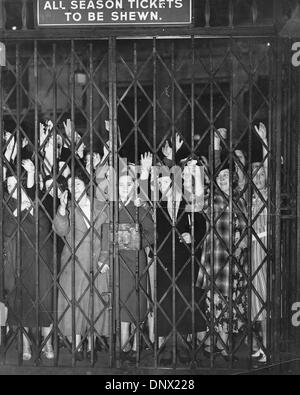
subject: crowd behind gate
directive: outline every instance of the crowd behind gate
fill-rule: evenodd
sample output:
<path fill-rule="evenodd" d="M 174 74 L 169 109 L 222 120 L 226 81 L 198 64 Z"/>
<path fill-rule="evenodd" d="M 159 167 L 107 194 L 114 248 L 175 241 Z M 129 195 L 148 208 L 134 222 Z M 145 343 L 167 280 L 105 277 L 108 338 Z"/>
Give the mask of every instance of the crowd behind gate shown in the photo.
<path fill-rule="evenodd" d="M 55 359 L 53 346 L 54 316 L 58 318 L 58 333 L 61 347 L 75 348 L 77 362 L 91 357 L 91 352 L 108 346 L 111 334 L 110 321 L 111 292 L 116 292 L 116 303 L 112 308 L 120 323 L 120 354 L 123 361 L 135 362 L 139 351 L 147 347 L 151 349 L 157 344 L 160 364 L 167 366 L 174 362 L 174 334 L 176 338 L 176 356 L 181 363 L 189 363 L 195 356 L 192 350 L 198 349 L 197 358 L 210 359 L 212 353 L 226 361 L 230 360 L 230 333 L 252 348 L 250 357 L 258 364 L 267 363 L 268 279 L 268 133 L 264 124 L 254 125 L 252 133 L 259 138 L 260 144 L 257 162 L 249 162 L 247 144 L 241 144 L 229 155 L 229 132 L 224 128 L 214 130 L 214 146 L 207 149 L 214 155 L 200 156 L 187 152 L 183 137 L 178 132 L 173 139 L 163 141 L 159 157 L 150 152 L 142 153 L 139 163 L 128 163 L 126 157 L 120 157 L 118 169 L 112 167 L 110 161 L 111 142 L 87 146 L 69 119 L 63 122 L 63 132 L 58 132 L 50 120 L 40 123 L 39 143 L 33 142 L 12 130 L 4 131 L 3 176 L 4 191 L 3 214 L 3 253 L 1 269 L 1 310 L 8 313 L 1 315 L 1 325 L 6 327 L 8 335 L 21 329 L 23 361 L 32 360 L 33 337 L 39 333 L 43 358 Z M 114 278 L 112 283 L 111 237 L 117 238 L 117 245 Z M 110 211 L 111 203 L 117 207 L 118 225 L 112 236 Z M 33 153 L 38 144 L 39 156 Z M 254 335 L 250 342 L 249 328 Z"/>

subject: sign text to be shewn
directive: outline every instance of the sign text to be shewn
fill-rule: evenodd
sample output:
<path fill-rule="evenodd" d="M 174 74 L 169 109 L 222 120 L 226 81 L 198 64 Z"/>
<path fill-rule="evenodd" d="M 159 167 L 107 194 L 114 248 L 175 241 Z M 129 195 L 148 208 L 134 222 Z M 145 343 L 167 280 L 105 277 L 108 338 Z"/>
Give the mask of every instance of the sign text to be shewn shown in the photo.
<path fill-rule="evenodd" d="M 192 0 L 49 0 L 38 0 L 38 22 L 39 26 L 72 26 L 76 25 L 80 26 L 87 25 L 133 25 L 156 24 L 172 25 L 181 24 L 189 24 L 192 20 Z"/>

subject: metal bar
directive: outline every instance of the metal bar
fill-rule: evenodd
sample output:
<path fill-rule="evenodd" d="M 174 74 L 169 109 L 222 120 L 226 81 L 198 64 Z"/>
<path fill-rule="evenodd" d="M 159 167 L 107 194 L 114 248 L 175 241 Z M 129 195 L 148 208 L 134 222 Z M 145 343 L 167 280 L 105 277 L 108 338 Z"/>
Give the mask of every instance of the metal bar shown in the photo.
<path fill-rule="evenodd" d="M 41 41 L 52 39 L 58 41 L 62 41 L 74 39 L 79 39 L 83 41 L 96 40 L 106 40 L 110 38 L 114 38 L 118 40 L 138 39 L 147 40 L 152 40 L 155 36 L 157 40 L 164 39 L 172 40 L 179 39 L 190 39 L 192 34 L 196 38 L 226 39 L 233 38 L 272 38 L 276 36 L 276 31 L 273 25 L 264 24 L 255 26 L 255 33 L 253 33 L 253 26 L 223 27 L 195 27 L 193 28 L 184 26 L 180 28 L 180 35 L 177 28 L 164 28 L 164 27 L 134 30 L 123 27 L 122 30 L 109 28 L 109 29 L 69 29 L 62 28 L 50 29 L 46 28 L 35 30 L 18 30 L 14 31 L 8 30 L 4 30 L 2 34 L 4 40 L 32 40 L 37 39 Z"/>
<path fill-rule="evenodd" d="M 91 325 L 90 331 L 91 343 L 91 365 L 94 366 L 95 360 L 95 317 L 94 313 L 95 293 L 94 287 L 95 287 L 94 257 L 94 240 L 95 234 L 94 229 L 94 225 L 96 225 L 95 217 L 94 196 L 94 182 L 93 175 L 94 161 L 93 157 L 94 147 L 93 122 L 93 88 L 92 81 L 94 69 L 93 66 L 93 45 L 91 42 L 89 45 L 89 68 L 90 82 L 89 93 L 89 126 L 90 152 L 91 167 L 90 176 L 90 198 L 91 202 L 90 213 L 90 222 L 91 226 L 90 233 L 90 296 L 91 312 L 90 310 L 91 318 L 90 316 Z"/>
<path fill-rule="evenodd" d="M 134 41 L 133 46 L 134 79 L 134 130 L 135 148 L 135 164 L 138 164 L 139 159 L 138 156 L 138 87 L 137 82 L 138 66 L 137 43 L 138 42 Z M 140 313 L 141 311 L 140 307 L 141 303 L 140 298 L 140 285 L 139 287 L 140 279 L 140 272 L 139 251 L 136 251 L 136 258 L 135 279 L 136 295 L 137 299 L 136 308 L 137 319 L 136 332 L 137 362 L 137 367 L 139 367 L 141 355 L 140 341 L 141 337 L 141 333 L 140 329 L 141 325 Z M 136 227 L 138 228 L 139 220 L 139 209 L 137 206 L 135 212 Z"/>
<path fill-rule="evenodd" d="M 214 188 L 215 172 L 215 165 L 214 142 L 214 114 L 213 110 L 214 106 L 213 85 L 213 82 L 211 79 L 210 84 L 210 147 L 209 154 L 210 176 L 210 219 L 209 217 L 210 225 L 210 283 L 210 345 L 211 357 L 210 362 L 212 370 L 215 364 L 214 357 L 214 347 L 216 335 L 215 332 L 215 313 L 214 304 L 215 282 L 214 267 L 215 263 L 214 248 L 215 225 L 214 212 L 215 186 Z M 210 58 L 210 64 L 209 68 L 210 78 L 212 78 L 213 74 L 213 60 L 212 53 L 211 42 L 209 42 Z"/>
<path fill-rule="evenodd" d="M 157 333 L 158 324 L 157 319 L 158 310 L 157 291 L 157 263 L 158 265 L 157 256 L 157 247 L 158 249 L 157 240 L 158 236 L 157 227 L 157 202 L 155 198 L 154 205 L 154 257 L 153 261 L 154 269 L 154 288 L 153 292 L 154 310 L 154 346 L 154 350 L 155 368 L 159 367 L 158 366 L 158 356 L 159 358 L 158 347 L 159 347 Z M 156 38 L 153 38 L 153 96 L 153 144 L 155 152 L 154 161 L 154 165 L 157 166 L 157 102 L 158 93 L 157 91 L 158 77 L 157 54 L 157 42 Z"/>
<path fill-rule="evenodd" d="M 116 81 L 117 77 L 116 40 L 112 37 L 109 41 L 109 58 L 110 98 L 110 135 L 112 151 L 111 160 L 113 175 L 110 180 L 113 185 L 112 189 L 111 204 L 111 230 L 113 250 L 113 271 L 114 275 L 113 280 L 114 301 L 113 306 L 113 312 L 115 309 L 115 337 L 114 352 L 117 353 L 116 366 L 120 368 L 120 361 L 122 349 L 121 338 L 121 321 L 120 298 L 120 270 L 118 248 L 118 237 L 117 237 L 119 218 L 119 204 L 118 199 L 119 195 L 118 190 L 118 160 L 119 156 L 118 151 L 118 142 L 117 101 Z"/>
<path fill-rule="evenodd" d="M 17 148 L 17 178 L 18 182 L 17 187 L 17 252 L 16 256 L 17 262 L 16 268 L 17 272 L 16 274 L 17 278 L 16 287 L 17 285 L 17 299 L 19 299 L 19 310 L 17 313 L 20 323 L 18 326 L 18 363 L 20 367 L 23 363 L 23 336 L 24 328 L 22 324 L 22 319 L 24 315 L 23 310 L 22 273 L 22 255 L 21 232 L 21 214 L 22 216 L 21 207 L 21 182 L 20 184 L 21 176 L 21 149 L 20 126 L 20 116 L 21 112 L 20 99 L 20 48 L 18 43 L 16 46 L 16 95 L 17 101 L 16 106 L 17 116 L 16 114 L 17 126 L 16 134 Z"/>
<path fill-rule="evenodd" d="M 119 224 L 119 158 L 120 152 L 119 154 L 118 128 L 118 118 L 117 95 L 117 45 L 116 40 L 112 40 L 113 48 L 113 53 L 112 62 L 114 67 L 113 82 L 113 123 L 112 127 L 113 135 L 113 142 L 114 162 L 113 166 L 115 175 L 113 192 L 114 196 L 114 260 L 116 267 L 116 284 L 115 286 L 118 306 L 117 309 L 117 334 L 119 334 L 119 361 L 120 364 L 120 352 L 122 352 L 121 331 L 121 294 L 120 290 L 121 282 L 120 274 L 121 276 L 120 263 L 118 238 Z"/>
<path fill-rule="evenodd" d="M 252 0 L 251 6 L 252 22 L 255 26 L 257 24 L 258 18 L 258 9 L 256 0 Z"/>
<path fill-rule="evenodd" d="M 269 187 L 268 200 L 268 217 L 267 230 L 268 236 L 267 245 L 269 252 L 267 259 L 267 287 L 268 291 L 267 298 L 267 350 L 269 350 L 268 357 L 272 362 L 277 359 L 274 353 L 276 348 L 276 340 L 277 336 L 274 330 L 276 326 L 276 309 L 275 305 L 276 303 L 277 291 L 275 283 L 276 281 L 276 265 L 281 265 L 281 258 L 276 264 L 276 252 L 274 235 L 276 232 L 276 209 L 277 199 L 273 197 L 277 194 L 276 183 L 276 170 L 277 154 L 276 139 L 275 135 L 277 127 L 279 106 L 277 104 L 278 99 L 280 102 L 280 111 L 281 111 L 283 99 L 282 95 L 283 95 L 282 87 L 279 88 L 278 83 L 278 79 L 282 77 L 282 69 L 279 73 L 278 64 L 278 51 L 277 39 L 276 42 L 276 57 L 275 64 L 272 63 L 273 91 L 275 93 L 274 100 L 274 112 L 268 115 L 272 118 L 273 114 L 273 123 L 270 119 L 270 125 L 272 125 L 272 130 L 269 134 L 269 147 L 271 147 L 272 156 L 271 169 L 269 173 L 267 182 Z M 279 268 L 280 278 L 279 282 L 281 282 L 281 268 Z M 280 120 L 279 132 L 281 129 L 281 118 Z M 281 219 L 279 219 L 280 223 L 281 228 Z"/>
<path fill-rule="evenodd" d="M 54 344 L 54 353 L 55 357 L 54 362 L 54 366 L 58 367 L 59 349 L 58 322 L 58 309 L 55 307 L 58 306 L 58 284 L 59 280 L 58 269 L 58 264 L 61 257 L 58 257 L 58 253 L 57 249 L 58 245 L 58 237 L 54 231 L 53 234 L 53 276 L 54 280 L 53 293 L 53 299 L 54 313 L 53 322 L 54 326 L 53 330 Z M 56 43 L 52 43 L 52 67 L 53 89 L 53 121 L 55 129 L 54 140 L 54 153 L 53 151 L 54 158 L 56 157 L 57 137 L 57 58 L 56 54 L 57 50 L 57 46 Z M 57 167 L 57 162 L 58 161 L 54 160 L 53 171 L 53 197 L 53 213 L 51 213 L 54 219 L 57 212 L 57 201 L 55 197 L 58 196 L 57 179 L 58 170 Z"/>
<path fill-rule="evenodd" d="M 176 178 L 174 178 L 173 183 L 173 191 L 172 189 L 173 198 L 172 211 L 173 215 L 172 222 L 172 301 L 173 305 L 172 306 L 172 326 L 172 334 L 173 342 L 172 346 L 173 350 L 173 366 L 176 367 L 177 353 L 177 344 L 176 321 L 177 323 L 176 316 L 176 256 L 176 224 L 177 220 L 176 215 L 176 203 L 175 199 L 176 195 L 175 189 L 175 185 Z M 172 75 L 171 88 L 171 124 L 172 136 L 173 164 L 175 163 L 176 151 L 175 143 L 176 139 L 175 134 L 176 133 L 175 126 L 175 85 L 174 81 L 175 75 L 175 44 L 172 40 L 171 49 L 171 71 Z"/>
<path fill-rule="evenodd" d="M 195 258 L 196 252 L 195 233 L 195 214 L 194 209 L 191 214 L 191 240 L 192 238 L 191 251 L 192 256 L 191 267 L 192 272 L 191 279 L 191 293 L 192 299 L 191 303 L 192 311 L 192 361 L 195 362 L 196 360 L 197 340 L 196 325 L 196 310 L 198 307 L 196 303 L 195 298 L 195 286 L 196 282 L 195 273 L 196 265 Z M 194 158 L 195 152 L 195 40 L 193 36 L 191 41 L 192 63 L 191 89 L 191 145 L 193 156 Z M 184 185 L 184 192 L 187 193 L 187 192 Z M 197 303 L 199 303 L 198 299 Z M 194 192 L 197 193 L 197 191 Z M 196 197 L 197 200 L 197 194 Z M 200 231 L 200 229 L 197 230 Z"/>
<path fill-rule="evenodd" d="M 290 287 L 285 287 L 284 283 L 288 285 L 289 279 L 295 279 L 296 277 L 294 270 L 295 266 L 295 260 L 293 254 L 293 244 L 292 239 L 296 233 L 296 229 L 292 228 L 294 223 L 287 219 L 283 219 L 282 230 L 282 264 L 283 276 L 281 289 L 282 307 L 282 339 L 290 340 L 288 345 L 289 347 L 292 340 L 292 336 L 289 316 L 291 307 L 295 301 L 295 290 L 297 287 L 297 282 L 295 286 L 293 281 L 290 282 Z M 283 117 L 286 118 L 287 126 L 281 129 L 287 131 L 282 137 L 285 140 L 282 148 L 286 151 L 281 153 L 281 157 L 283 157 L 286 165 L 283 170 L 284 174 L 282 177 L 282 184 L 285 183 L 287 185 L 282 185 L 281 190 L 288 195 L 288 198 L 287 206 L 288 214 L 292 214 L 293 209 L 292 205 L 293 195 L 292 178 L 288 183 L 288 174 L 292 175 L 296 174 L 296 170 L 294 164 L 296 156 L 293 149 L 296 145 L 296 144 L 292 146 L 291 141 L 295 139 L 293 135 L 293 122 L 292 118 L 297 114 L 294 113 L 293 86 L 293 77 L 292 64 L 288 61 L 287 65 L 288 69 L 287 98 L 287 114 Z M 289 44 L 291 49 L 293 43 L 290 39 Z M 288 53 L 284 57 L 289 57 Z M 291 231 L 288 231 L 289 226 Z"/>
<path fill-rule="evenodd" d="M 71 294 L 72 306 L 72 366 L 75 367 L 76 365 L 76 353 L 80 347 L 76 345 L 76 339 L 77 335 L 76 330 L 76 291 L 75 287 L 76 269 L 76 252 L 75 243 L 76 241 L 75 236 L 76 232 L 75 227 L 76 226 L 75 221 L 75 177 L 75 131 L 74 127 L 75 123 L 75 44 L 74 40 L 71 40 L 71 61 L 70 68 L 71 78 L 70 83 L 71 105 L 71 120 L 72 124 L 71 145 L 71 151 L 72 155 L 71 164 L 71 177 L 72 181 L 71 200 L 71 249 L 72 257 L 71 262 L 68 263 L 72 265 L 72 290 Z"/>
<path fill-rule="evenodd" d="M 229 329 L 228 344 L 228 348 L 230 359 L 231 369 L 233 366 L 233 267 L 234 269 L 233 260 L 233 243 L 235 243 L 233 229 L 234 224 L 233 201 L 234 197 L 233 188 L 233 96 L 234 92 L 233 83 L 234 76 L 233 61 L 232 53 L 231 52 L 230 61 L 231 65 L 230 82 L 230 102 L 229 133 L 229 143 L 230 147 L 229 160 L 229 182 L 230 186 L 229 193 L 229 307 Z M 231 51 L 233 43 L 231 39 L 228 44 Z"/>
<path fill-rule="evenodd" d="M 276 74 L 276 111 L 275 109 L 276 122 L 274 126 L 274 147 L 276 155 L 275 188 L 275 233 L 273 236 L 273 240 L 275 244 L 274 249 L 273 276 L 275 276 L 274 285 L 274 297 L 272 301 L 274 310 L 273 312 L 274 324 L 272 332 L 273 334 L 273 354 L 276 361 L 279 359 L 280 349 L 279 350 L 280 340 L 280 318 L 281 304 L 280 289 L 281 275 L 280 271 L 281 259 L 281 214 L 280 210 L 281 206 L 281 110 L 282 106 L 281 99 L 281 92 L 282 84 L 281 80 L 282 70 L 282 66 L 280 54 L 282 51 L 280 40 L 278 38 L 276 47 L 277 53 Z"/>
<path fill-rule="evenodd" d="M 5 29 L 6 25 L 6 13 L 5 0 L 0 0 L 0 30 Z"/>
<path fill-rule="evenodd" d="M 22 18 L 22 30 L 27 30 L 28 26 L 28 13 L 27 0 L 22 0 L 22 12 L 21 10 Z"/>
<path fill-rule="evenodd" d="M 40 300 L 40 270 L 39 266 L 40 262 L 39 257 L 39 239 L 40 235 L 39 224 L 39 181 L 38 168 L 39 164 L 38 153 L 38 110 L 37 106 L 38 88 L 38 61 L 37 46 L 37 42 L 35 39 L 34 44 L 34 70 L 35 92 L 35 151 L 34 155 L 35 163 L 35 200 L 34 204 L 35 224 L 35 277 L 36 281 L 35 288 L 35 294 L 36 316 L 36 323 L 35 364 L 37 364 L 39 360 L 39 350 L 40 338 L 39 334 L 40 320 L 39 308 Z M 41 259 L 41 265 L 45 264 Z"/>
<path fill-rule="evenodd" d="M 211 9 L 210 0 L 206 0 L 205 3 L 205 27 L 208 28 L 210 27 Z"/>
<path fill-rule="evenodd" d="M 229 0 L 229 27 L 233 28 L 234 22 L 234 7 L 233 0 Z"/>
<path fill-rule="evenodd" d="M 115 331 L 116 327 L 116 312 L 117 300 L 115 289 L 116 263 L 114 258 L 115 256 L 115 229 L 114 214 L 115 204 L 112 196 L 114 191 L 110 187 L 108 192 L 109 200 L 105 203 L 109 204 L 109 220 L 110 224 L 109 245 L 110 275 L 110 342 L 110 358 L 109 364 L 111 368 L 116 366 L 116 344 L 117 340 Z M 114 167 L 115 159 L 113 125 L 115 116 L 114 107 L 114 93 L 115 85 L 114 87 L 115 73 L 115 61 L 114 63 L 115 55 L 114 51 L 115 49 L 115 42 L 111 39 L 108 40 L 108 67 L 109 89 L 109 124 L 110 122 L 109 135 L 110 148 L 109 157 L 109 163 L 110 169 Z M 114 183 L 114 177 L 111 182 Z"/>
<path fill-rule="evenodd" d="M 297 204 L 297 211 L 296 209 L 297 217 L 297 257 L 299 257 L 300 255 L 300 140 L 298 132 L 297 134 Z M 299 263 L 297 266 L 297 284 L 300 284 L 300 276 Z M 297 94 L 297 108 L 299 108 L 300 104 L 300 89 L 298 89 Z M 297 112 L 297 130 L 299 130 L 300 124 L 300 116 L 298 110 Z M 298 285 L 297 289 L 296 300 L 300 300 L 300 288 Z M 300 79 L 300 71 L 298 68 L 297 73 L 297 79 L 298 85 L 299 87 Z M 298 341 L 299 336 L 298 334 L 297 343 Z"/>
<path fill-rule="evenodd" d="M 5 291 L 4 293 L 5 285 L 5 273 L 4 256 L 3 252 L 4 248 L 3 225 L 4 217 L 3 207 L 4 197 L 4 171 L 3 154 L 4 156 L 3 147 L 4 126 L 3 107 L 3 77 L 2 68 L 0 65 L 0 156 L 1 154 L 0 163 L 0 226 L 0 297 L 3 302 L 5 295 Z M 5 364 L 5 354 L 6 332 L 6 327 L 0 327 L 1 332 L 0 335 L 0 364 L 3 365 Z M 3 3 L 1 0 L 0 7 L 0 16 L 3 7 Z M 0 18 L 0 29 L 1 27 L 1 16 Z"/>
<path fill-rule="evenodd" d="M 249 113 L 248 136 L 248 164 L 249 162 L 248 171 L 248 197 L 247 201 L 248 215 L 247 221 L 248 220 L 247 226 L 248 230 L 247 235 L 249 247 L 247 257 L 248 261 L 247 280 L 247 288 L 248 310 L 247 318 L 248 324 L 248 330 L 247 328 L 248 336 L 249 349 L 248 354 L 249 368 L 251 368 L 251 358 L 253 351 L 253 333 L 252 310 L 252 253 L 252 227 L 253 223 L 252 212 L 252 202 L 253 204 L 252 195 L 253 190 L 252 185 L 253 178 L 252 167 L 252 150 L 253 136 L 252 132 L 253 124 L 253 83 L 252 74 L 250 71 L 248 75 L 249 81 L 249 105 L 248 109 Z M 252 59 L 250 51 L 249 53 L 249 58 Z"/>
<path fill-rule="evenodd" d="M 283 17 L 283 2 L 280 0 L 273 0 L 273 21 L 275 25 L 275 26 L 281 24 Z"/>

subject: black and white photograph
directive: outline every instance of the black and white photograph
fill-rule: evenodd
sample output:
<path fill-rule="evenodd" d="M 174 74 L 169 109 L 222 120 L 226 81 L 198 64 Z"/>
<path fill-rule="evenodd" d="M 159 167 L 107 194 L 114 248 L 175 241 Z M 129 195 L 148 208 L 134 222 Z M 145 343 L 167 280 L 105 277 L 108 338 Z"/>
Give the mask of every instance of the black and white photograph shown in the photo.
<path fill-rule="evenodd" d="M 217 375 L 299 375 L 300 368 L 300 0 L 0 0 L 0 375 L 102 375 L 101 389 L 136 392 L 159 390 L 199 391 L 199 377 Z"/>

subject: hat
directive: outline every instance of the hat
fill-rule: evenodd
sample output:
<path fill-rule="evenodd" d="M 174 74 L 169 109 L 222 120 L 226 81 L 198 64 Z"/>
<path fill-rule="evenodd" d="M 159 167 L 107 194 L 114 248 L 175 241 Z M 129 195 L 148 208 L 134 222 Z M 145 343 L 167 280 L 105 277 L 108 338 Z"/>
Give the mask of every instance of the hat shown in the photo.
<path fill-rule="evenodd" d="M 72 156 L 71 150 L 69 148 L 63 147 L 61 153 L 61 155 L 59 159 L 62 162 L 67 162 Z"/>

